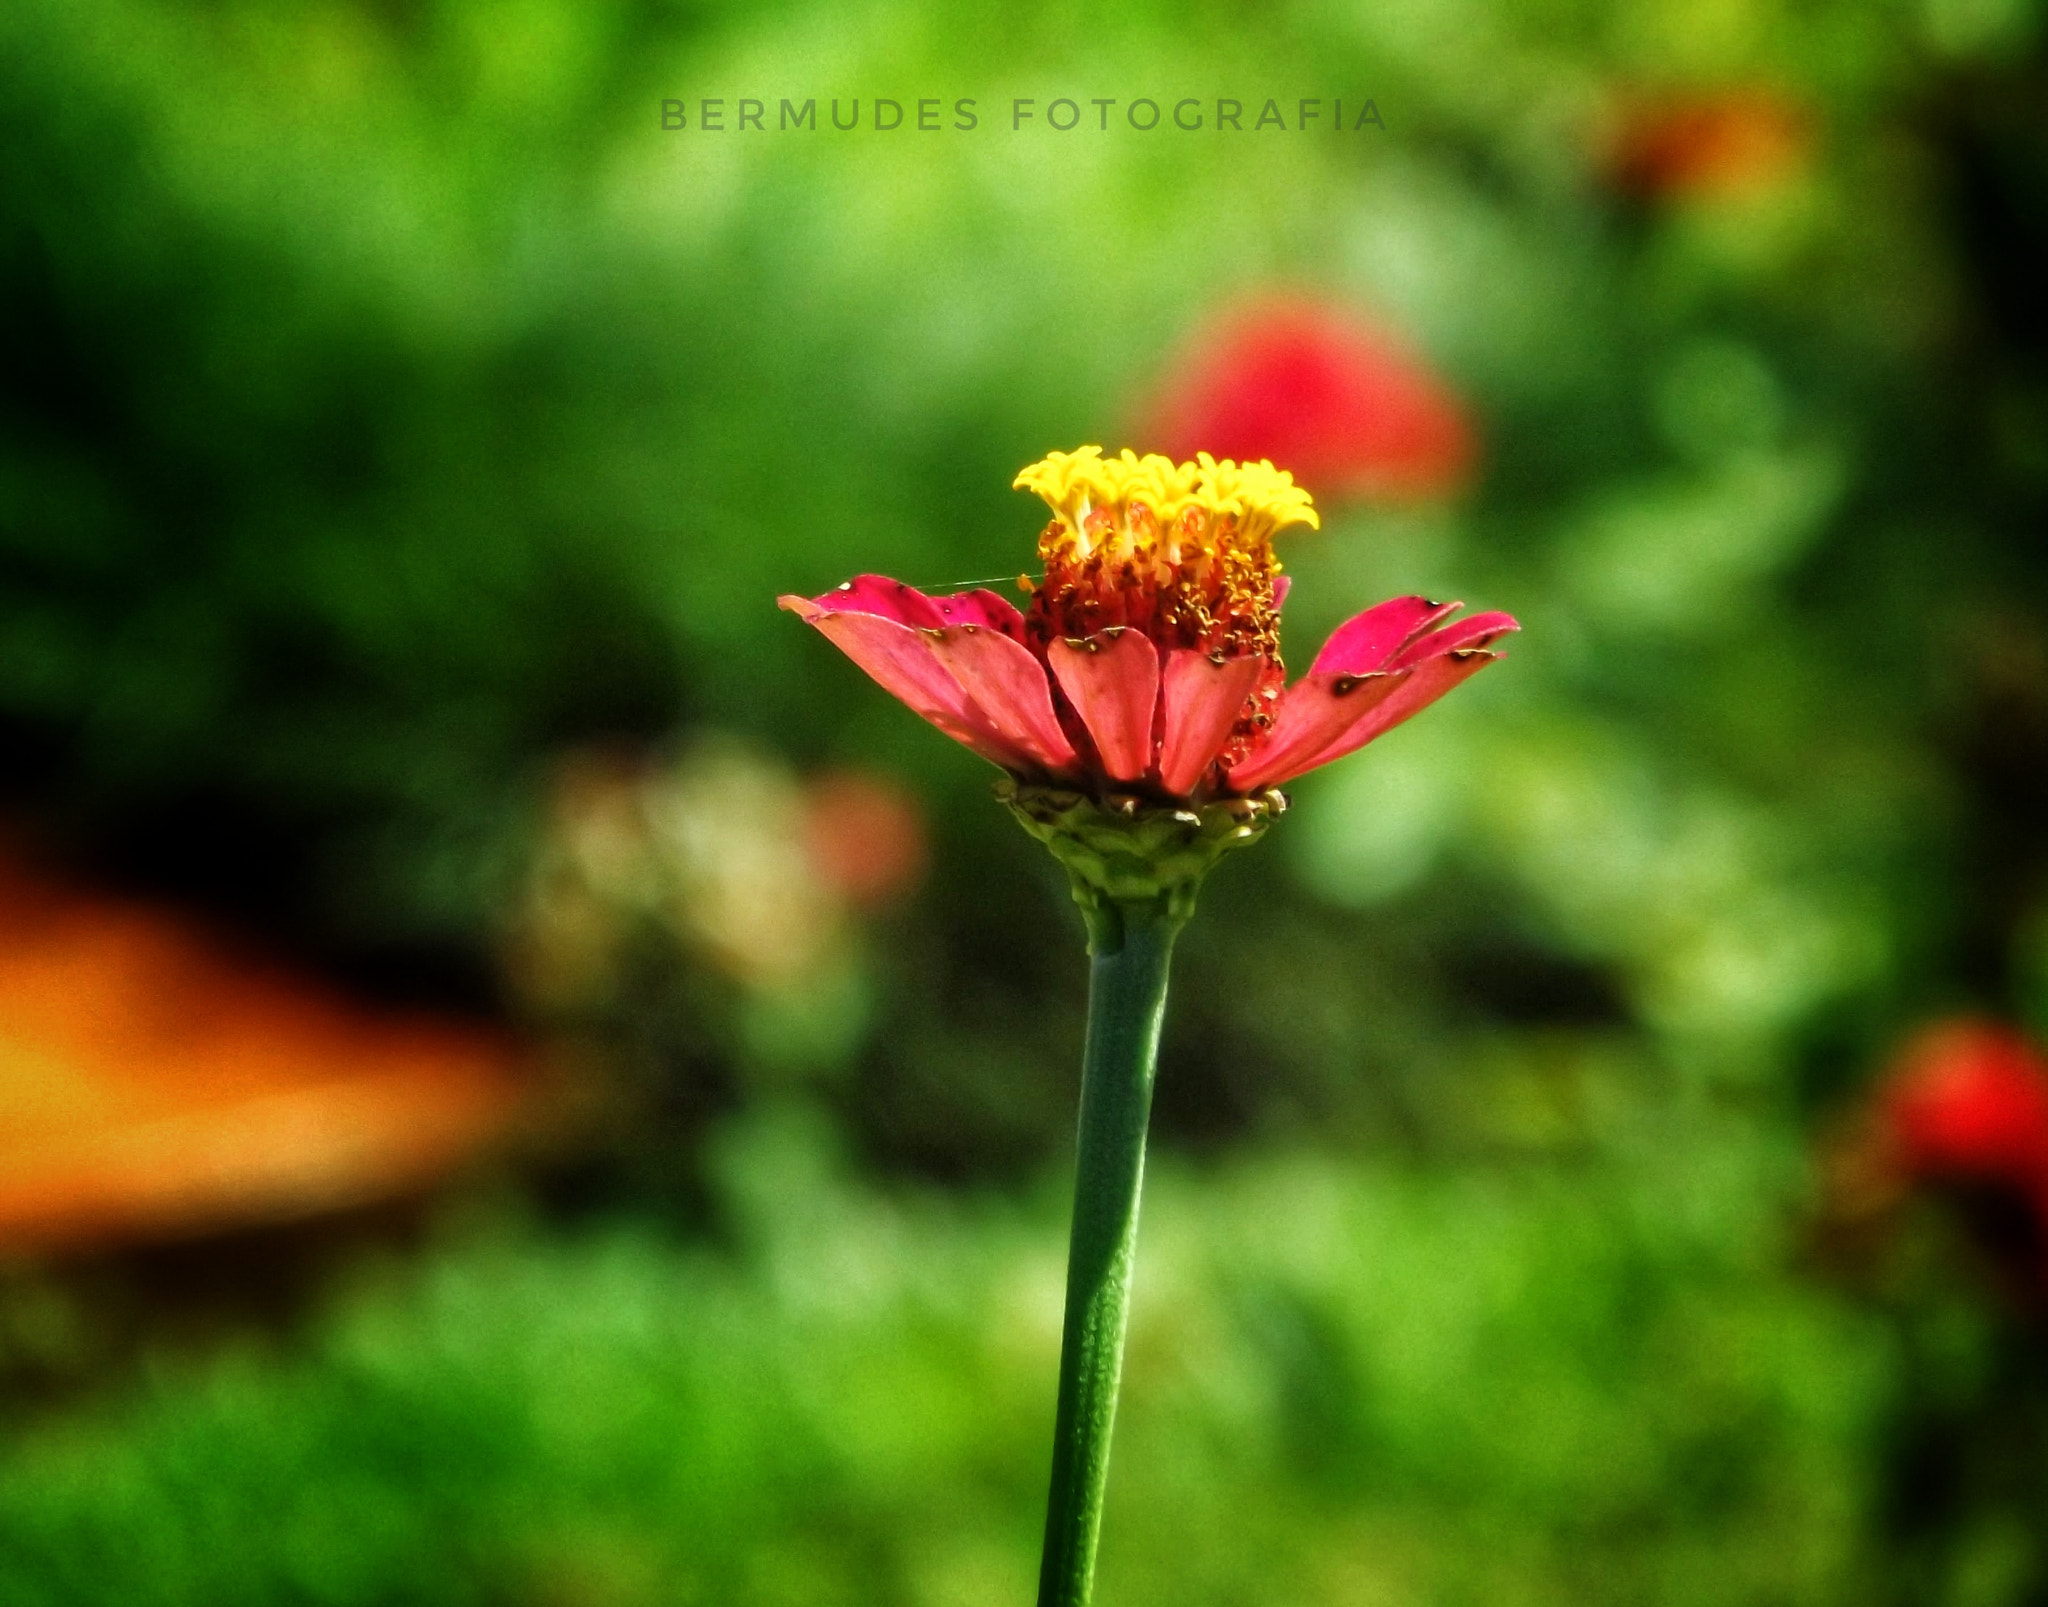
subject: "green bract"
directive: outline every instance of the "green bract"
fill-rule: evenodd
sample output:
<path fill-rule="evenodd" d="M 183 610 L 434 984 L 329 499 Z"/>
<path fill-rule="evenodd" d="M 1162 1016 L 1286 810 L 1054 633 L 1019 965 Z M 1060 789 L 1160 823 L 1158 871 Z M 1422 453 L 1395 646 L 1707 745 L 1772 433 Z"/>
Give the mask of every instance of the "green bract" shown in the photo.
<path fill-rule="evenodd" d="M 1006 776 L 995 784 L 995 793 L 1068 870 L 1075 898 L 1094 929 L 1105 905 L 1164 902 L 1166 913 L 1177 923 L 1189 918 L 1200 882 L 1227 852 L 1257 841 L 1288 805 L 1278 788 L 1199 804 L 1158 805 L 1129 794 L 1112 794 L 1101 801 L 1071 789 L 1023 783 Z"/>

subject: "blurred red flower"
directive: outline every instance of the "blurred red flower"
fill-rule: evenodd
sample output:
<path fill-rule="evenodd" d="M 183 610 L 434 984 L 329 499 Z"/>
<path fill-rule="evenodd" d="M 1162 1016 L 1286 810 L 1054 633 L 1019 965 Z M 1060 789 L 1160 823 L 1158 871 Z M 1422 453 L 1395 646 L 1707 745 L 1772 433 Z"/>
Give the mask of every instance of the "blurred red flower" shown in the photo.
<path fill-rule="evenodd" d="M 1910 1038 L 1889 1066 L 1857 1120 L 1828 1158 L 1829 1216 L 1840 1248 L 1873 1247 L 1890 1236 L 1870 1234 L 1895 1222 L 1898 1208 L 1913 1194 L 1932 1194 L 1945 1201 L 1982 1264 L 2022 1308 L 2039 1311 L 2048 1295 L 2048 1059 L 2022 1034 L 1989 1020 L 1962 1018 L 1935 1023 Z"/>
<path fill-rule="evenodd" d="M 1467 480 L 1476 449 L 1466 409 L 1447 384 L 1395 337 L 1325 303 L 1299 298 L 1272 298 L 1240 308 L 1200 333 L 1147 407 L 1143 434 L 1175 460 L 1206 452 L 1219 459 L 1284 464 L 1321 499 L 1417 498 L 1447 493 Z"/>
<path fill-rule="evenodd" d="M 1919 1180 L 2002 1183 L 2023 1192 L 2031 1202 L 2048 1213 L 2048 1059 L 2020 1033 L 1987 1021 L 1957 1020 L 1930 1027 L 1909 1042 L 1886 1077 L 1881 1106 L 1896 1161 L 1909 1176 Z"/>
<path fill-rule="evenodd" d="M 1607 139 L 1606 163 L 1611 183 L 1624 192 L 1645 197 L 1722 198 L 1765 190 L 1787 181 L 1806 165 L 1813 147 L 1811 118 L 1779 93 L 1758 85 L 1701 93 L 1634 97 L 1623 106 Z"/>

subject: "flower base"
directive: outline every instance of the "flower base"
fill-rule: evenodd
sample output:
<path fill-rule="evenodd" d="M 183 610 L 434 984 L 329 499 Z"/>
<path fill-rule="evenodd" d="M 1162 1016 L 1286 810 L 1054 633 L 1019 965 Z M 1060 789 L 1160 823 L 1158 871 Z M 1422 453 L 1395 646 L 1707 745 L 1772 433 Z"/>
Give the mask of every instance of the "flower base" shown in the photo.
<path fill-rule="evenodd" d="M 1111 794 L 1102 801 L 1067 788 L 1026 783 L 1004 776 L 994 791 L 1032 835 L 1045 844 L 1069 873 L 1075 898 L 1095 935 L 1100 922 L 1123 904 L 1159 906 L 1176 927 L 1190 917 L 1200 882 L 1227 852 L 1257 841 L 1288 806 L 1278 788 L 1203 803 L 1153 804 L 1135 795 Z"/>

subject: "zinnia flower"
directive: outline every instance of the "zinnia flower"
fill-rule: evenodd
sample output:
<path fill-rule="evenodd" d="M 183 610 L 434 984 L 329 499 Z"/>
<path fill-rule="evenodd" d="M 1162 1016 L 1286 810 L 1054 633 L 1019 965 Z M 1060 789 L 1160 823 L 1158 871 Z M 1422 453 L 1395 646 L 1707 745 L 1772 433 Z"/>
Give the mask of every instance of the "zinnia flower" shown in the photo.
<path fill-rule="evenodd" d="M 779 603 L 814 625 L 887 690 L 940 729 L 1025 782 L 1174 805 L 1253 796 L 1362 747 L 1423 709 L 1498 656 L 1489 647 L 1518 624 L 1505 612 L 1451 620 L 1463 604 L 1400 596 L 1362 612 L 1331 635 L 1305 676 L 1287 686 L 1279 651 L 1278 622 L 1286 587 L 1273 538 L 1289 525 L 1318 523 L 1309 494 L 1269 462 L 1239 464 L 1202 454 L 1191 464 L 1088 446 L 1028 466 L 1014 482 L 1041 495 L 1054 513 L 1038 544 L 1044 571 L 1024 612 L 985 588 L 935 597 L 883 576 L 864 574 L 817 598 L 783 596 Z"/>
<path fill-rule="evenodd" d="M 1039 1600 L 1041 1607 L 1088 1607 L 1128 1310 L 1146 1134 L 1172 948 L 1206 874 L 1224 853 L 1257 839 L 1286 804 L 1275 785 L 1354 750 L 1410 717 L 1497 656 L 1488 647 L 1517 624 L 1498 612 L 1451 622 L 1460 605 L 1399 597 L 1361 613 L 1330 637 L 1306 677 L 1286 685 L 1277 630 L 1286 588 L 1273 540 L 1287 526 L 1318 523 L 1308 494 L 1271 463 L 1104 456 L 1091 445 L 1026 467 L 1014 484 L 1040 494 L 1054 514 L 1038 541 L 1044 572 L 1023 612 L 986 589 L 935 598 L 882 576 L 863 575 L 818 598 L 780 598 L 914 711 L 1008 772 L 997 793 L 1065 867 L 1089 933 L 1090 1001 L 1077 1140 L 1076 1188 Z"/>

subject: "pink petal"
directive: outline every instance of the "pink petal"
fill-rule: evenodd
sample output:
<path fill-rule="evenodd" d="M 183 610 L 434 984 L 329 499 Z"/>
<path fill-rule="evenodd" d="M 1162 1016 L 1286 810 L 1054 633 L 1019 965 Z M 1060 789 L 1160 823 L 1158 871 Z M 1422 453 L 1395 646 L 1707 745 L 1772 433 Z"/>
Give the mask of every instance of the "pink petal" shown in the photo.
<path fill-rule="evenodd" d="M 882 687 L 948 735 L 1001 766 L 1012 769 L 1031 769 L 1034 762 L 1002 733 L 935 654 L 931 635 L 868 611 L 837 611 L 800 597 L 784 596 L 778 601 L 829 638 Z"/>
<path fill-rule="evenodd" d="M 936 658 L 947 668 L 974 705 L 984 712 L 1003 740 L 1028 755 L 1036 766 L 1057 770 L 1072 765 L 1077 755 L 1058 724 L 1045 667 L 1026 647 L 997 630 L 968 625 L 924 633 Z"/>
<path fill-rule="evenodd" d="M 1348 754 L 1403 723 L 1501 655 L 1474 648 L 1460 648 L 1426 660 L 1413 668 L 1392 672 L 1393 689 L 1339 729 L 1329 741 L 1304 757 L 1298 746 L 1279 756 L 1262 749 L 1253 750 L 1247 765 L 1230 773 L 1232 786 L 1244 791 L 1285 781 Z M 1305 680 L 1288 695 L 1311 684 Z"/>
<path fill-rule="evenodd" d="M 862 574 L 811 600 L 816 607 L 829 612 L 856 612 L 879 616 L 907 626 L 933 628 L 946 622 L 938 604 L 934 600 L 907 584 L 876 574 Z"/>
<path fill-rule="evenodd" d="M 1055 639 L 1047 649 L 1047 660 L 1056 679 L 1093 739 L 1110 778 L 1127 782 L 1141 780 L 1151 765 L 1154 716 L 1158 701 L 1160 673 L 1157 649 L 1141 631 L 1121 629 L 1106 631 L 1081 640 Z"/>
<path fill-rule="evenodd" d="M 1338 628 L 1327 641 L 1311 667 L 1310 674 L 1358 676 L 1390 667 L 1389 661 L 1434 624 L 1459 610 L 1461 603 L 1436 603 L 1419 596 L 1402 596 L 1375 605 Z"/>
<path fill-rule="evenodd" d="M 1218 661 L 1201 652 L 1182 649 L 1168 654 L 1163 675 L 1163 732 L 1159 759 L 1161 784 L 1168 793 L 1188 795 L 1228 742 L 1231 731 L 1269 661 L 1259 654 Z"/>
<path fill-rule="evenodd" d="M 984 588 L 933 599 L 944 623 L 952 625 L 971 625 L 992 628 L 1020 643 L 1024 642 L 1024 619 L 1018 609 L 1000 594 Z"/>
<path fill-rule="evenodd" d="M 1488 646 L 1504 634 L 1519 630 L 1519 624 L 1512 616 L 1502 612 L 1484 612 L 1451 624 L 1414 640 L 1394 658 L 1392 667 L 1399 668 L 1418 663 L 1427 658 L 1463 649 Z"/>
<path fill-rule="evenodd" d="M 1228 772 L 1232 789 L 1246 793 L 1298 774 L 1313 766 L 1316 754 L 1344 738 L 1351 727 L 1365 720 L 1415 672 L 1406 670 L 1355 675 L 1329 675 L 1313 671 L 1283 692 L 1265 737 Z"/>

